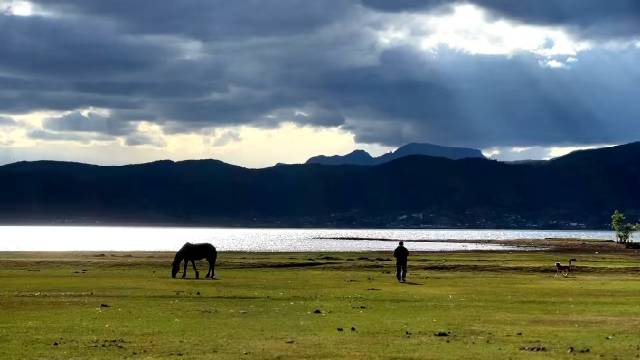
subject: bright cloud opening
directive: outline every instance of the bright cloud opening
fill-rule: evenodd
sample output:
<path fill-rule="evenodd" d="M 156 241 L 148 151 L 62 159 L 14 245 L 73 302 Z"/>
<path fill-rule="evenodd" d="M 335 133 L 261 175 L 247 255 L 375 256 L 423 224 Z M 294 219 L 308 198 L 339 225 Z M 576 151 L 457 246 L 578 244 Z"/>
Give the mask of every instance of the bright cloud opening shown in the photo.
<path fill-rule="evenodd" d="M 3 12 L 16 16 L 31 16 L 33 13 L 33 7 L 31 3 L 26 1 L 17 1 L 9 0 L 7 1 L 0 1 L 0 13 Z"/>
<path fill-rule="evenodd" d="M 590 42 L 573 39 L 566 31 L 558 27 L 521 24 L 513 21 L 502 19 L 495 19 L 489 16 L 485 10 L 475 5 L 465 4 L 453 6 L 449 14 L 410 14 L 392 15 L 393 19 L 392 23 L 378 32 L 378 40 L 381 46 L 386 47 L 402 45 L 411 45 L 436 54 L 439 47 L 443 46 L 473 55 L 496 55 L 511 56 L 520 52 L 528 52 L 541 58 L 541 65 L 553 68 L 565 67 L 567 62 L 574 62 L 579 53 L 591 48 Z"/>

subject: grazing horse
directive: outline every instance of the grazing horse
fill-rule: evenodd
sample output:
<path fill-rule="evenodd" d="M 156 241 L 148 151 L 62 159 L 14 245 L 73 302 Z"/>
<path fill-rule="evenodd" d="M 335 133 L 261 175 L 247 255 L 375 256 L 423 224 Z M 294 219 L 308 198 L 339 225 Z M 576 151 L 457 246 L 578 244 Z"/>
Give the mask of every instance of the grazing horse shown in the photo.
<path fill-rule="evenodd" d="M 172 266 L 172 277 L 175 278 L 177 273 L 178 273 L 181 262 L 184 261 L 184 270 L 182 278 L 186 277 L 188 262 L 191 261 L 195 274 L 197 280 L 199 277 L 199 273 L 195 264 L 195 260 L 207 259 L 209 265 L 209 269 L 205 278 L 215 278 L 214 269 L 217 256 L 217 252 L 214 246 L 208 243 L 200 243 L 194 244 L 187 242 L 183 246 L 176 254 Z"/>

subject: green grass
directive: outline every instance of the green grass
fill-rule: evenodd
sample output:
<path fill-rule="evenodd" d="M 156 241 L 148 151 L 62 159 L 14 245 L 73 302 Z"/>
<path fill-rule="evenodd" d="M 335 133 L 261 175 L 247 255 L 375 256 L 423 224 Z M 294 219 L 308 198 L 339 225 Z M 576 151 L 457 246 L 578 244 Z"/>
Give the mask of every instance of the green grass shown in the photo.
<path fill-rule="evenodd" d="M 120 359 L 172 358 L 287 359 L 313 358 L 484 359 L 601 359 L 631 359 L 640 357 L 640 276 L 637 253 L 571 255 L 579 259 L 577 272 L 569 278 L 554 278 L 553 262 L 567 260 L 567 254 L 533 253 L 481 253 L 421 254 L 411 257 L 408 285 L 395 282 L 392 262 L 374 259 L 390 257 L 386 254 L 220 254 L 217 280 L 174 280 L 169 277 L 170 254 L 156 253 L 117 254 L 73 253 L 0 253 L 0 359 L 67 359 L 71 358 Z M 441 330 L 450 336 L 434 336 Z"/>

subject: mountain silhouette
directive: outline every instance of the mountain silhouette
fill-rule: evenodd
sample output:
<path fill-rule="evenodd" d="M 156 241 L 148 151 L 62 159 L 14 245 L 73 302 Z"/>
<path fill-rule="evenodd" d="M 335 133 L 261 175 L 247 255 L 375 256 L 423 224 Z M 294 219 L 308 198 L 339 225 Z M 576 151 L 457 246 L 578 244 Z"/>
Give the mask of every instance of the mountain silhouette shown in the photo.
<path fill-rule="evenodd" d="M 165 161 L 123 166 L 101 166 L 55 161 L 19 162 L 0 167 L 0 222 L 7 224 L 27 223 L 50 224 L 173 224 L 178 225 L 304 227 L 429 227 L 476 228 L 606 228 L 614 208 L 625 212 L 630 221 L 636 221 L 640 215 L 640 142 L 615 147 L 580 151 L 548 161 L 515 164 L 480 158 L 451 159 L 419 155 L 410 155 L 375 166 L 325 166 L 317 164 L 282 165 L 261 169 L 247 169 L 215 160 Z"/>
<path fill-rule="evenodd" d="M 368 166 L 375 165 L 377 159 L 373 157 L 367 152 L 359 149 L 352 152 L 348 154 L 341 156 L 342 155 L 326 156 L 322 155 L 313 157 L 307 160 L 305 164 L 339 165 L 353 165 Z"/>
<path fill-rule="evenodd" d="M 457 147 L 448 147 L 424 143 L 411 143 L 400 147 L 394 151 L 378 157 L 373 157 L 364 150 L 356 150 L 346 155 L 323 156 L 323 155 L 313 157 L 307 160 L 305 164 L 342 165 L 349 165 L 372 166 L 382 164 L 403 157 L 413 155 L 422 155 L 436 157 L 442 157 L 455 160 L 466 158 L 484 158 L 482 152 L 477 149 Z"/>

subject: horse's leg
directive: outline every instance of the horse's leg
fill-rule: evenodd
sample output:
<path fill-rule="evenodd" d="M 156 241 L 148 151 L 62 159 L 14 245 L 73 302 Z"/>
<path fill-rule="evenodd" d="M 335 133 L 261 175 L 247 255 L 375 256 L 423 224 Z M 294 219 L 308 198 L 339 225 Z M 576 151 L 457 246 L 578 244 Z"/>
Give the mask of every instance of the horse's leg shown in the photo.
<path fill-rule="evenodd" d="M 188 260 L 185 259 L 184 262 L 184 266 L 182 278 L 185 278 L 186 277 L 186 273 L 188 264 Z"/>
<path fill-rule="evenodd" d="M 215 278 L 215 270 L 216 256 L 214 256 L 210 262 L 211 272 L 211 277 L 212 279 Z"/>
<path fill-rule="evenodd" d="M 191 260 L 192 266 L 194 270 L 195 274 L 195 278 L 198 279 L 199 279 L 199 273 L 197 269 L 195 264 L 195 260 Z"/>

